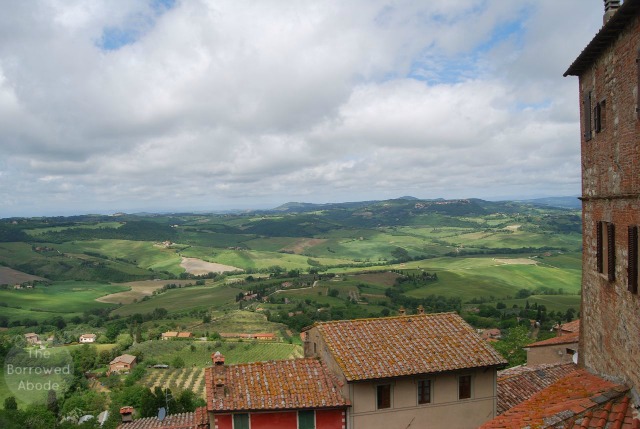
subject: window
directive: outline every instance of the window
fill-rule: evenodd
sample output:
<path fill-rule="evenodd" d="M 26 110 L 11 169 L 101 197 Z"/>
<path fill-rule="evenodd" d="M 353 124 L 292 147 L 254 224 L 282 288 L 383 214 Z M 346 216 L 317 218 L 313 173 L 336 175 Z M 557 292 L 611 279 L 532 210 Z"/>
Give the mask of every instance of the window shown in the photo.
<path fill-rule="evenodd" d="M 629 226 L 628 229 L 628 291 L 636 295 L 638 292 L 638 226 Z"/>
<path fill-rule="evenodd" d="M 382 385 L 377 385 L 377 409 L 382 409 L 391 408 L 391 384 L 386 384 Z"/>
<path fill-rule="evenodd" d="M 591 91 L 586 91 L 583 96 L 583 115 L 584 137 L 586 141 L 590 141 L 592 137 L 591 122 Z"/>
<path fill-rule="evenodd" d="M 640 118 L 640 48 L 637 53 L 636 63 L 637 71 L 637 94 L 636 96 L 637 100 L 636 113 L 638 118 Z"/>
<path fill-rule="evenodd" d="M 315 429 L 315 411 L 311 410 L 306 410 L 302 411 L 298 411 L 298 429 Z"/>
<path fill-rule="evenodd" d="M 418 404 L 426 404 L 431 403 L 431 380 L 419 380 L 417 388 Z"/>
<path fill-rule="evenodd" d="M 471 383 L 471 375 L 462 375 L 458 377 L 458 384 L 459 396 L 458 394 L 459 399 L 471 399 L 471 392 L 472 388 Z"/>
<path fill-rule="evenodd" d="M 597 224 L 597 229 L 596 233 L 597 237 L 597 252 L 596 256 L 597 260 L 597 271 L 602 274 L 606 275 L 609 281 L 615 281 L 615 228 L 613 223 L 600 221 Z"/>
<path fill-rule="evenodd" d="M 601 100 L 594 108 L 594 127 L 596 133 L 600 133 L 605 128 L 606 122 L 606 100 Z"/>
<path fill-rule="evenodd" d="M 249 429 L 249 415 L 245 413 L 243 414 L 234 414 L 233 417 L 233 429 Z"/>

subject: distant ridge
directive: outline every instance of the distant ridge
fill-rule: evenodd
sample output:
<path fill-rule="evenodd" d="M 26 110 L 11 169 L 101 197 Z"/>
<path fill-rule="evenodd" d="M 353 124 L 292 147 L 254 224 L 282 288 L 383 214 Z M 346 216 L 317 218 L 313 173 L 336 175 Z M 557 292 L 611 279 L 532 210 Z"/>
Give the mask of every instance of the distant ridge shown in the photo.
<path fill-rule="evenodd" d="M 550 197 L 533 199 L 523 200 L 517 200 L 518 202 L 525 203 L 541 205 L 564 208 L 576 209 L 580 209 L 583 205 L 577 196 L 566 196 L 564 197 Z"/>

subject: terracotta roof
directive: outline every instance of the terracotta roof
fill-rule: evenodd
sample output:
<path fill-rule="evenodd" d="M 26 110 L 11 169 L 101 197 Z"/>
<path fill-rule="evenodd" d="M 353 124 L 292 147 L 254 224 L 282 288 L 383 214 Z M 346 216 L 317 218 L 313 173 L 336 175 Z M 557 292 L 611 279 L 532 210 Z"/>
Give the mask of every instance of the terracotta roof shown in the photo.
<path fill-rule="evenodd" d="M 132 422 L 124 423 L 118 426 L 118 429 L 205 429 L 209 428 L 207 411 L 205 407 L 200 407 L 194 412 L 176 414 L 167 416 L 163 421 L 159 421 L 156 416 L 133 420 Z"/>
<path fill-rule="evenodd" d="M 571 75 L 578 76 L 592 64 L 609 46 L 626 27 L 640 12 L 640 0 L 625 0 L 622 5 L 605 25 L 603 26 L 566 71 L 563 76 Z"/>
<path fill-rule="evenodd" d="M 572 363 L 566 363 L 562 364 L 544 364 L 532 366 L 519 366 L 511 368 L 498 372 L 497 391 L 498 402 L 497 405 L 497 414 L 501 414 L 511 408 L 530 398 L 533 394 L 549 386 L 561 378 L 569 374 L 577 369 L 576 365 Z"/>
<path fill-rule="evenodd" d="M 531 398 L 508 410 L 494 419 L 482 425 L 479 429 L 548 428 L 553 427 L 554 429 L 605 428 L 604 424 L 600 426 L 591 425 L 591 421 L 601 417 L 606 413 L 606 419 L 620 420 L 621 426 L 610 426 L 620 429 L 629 429 L 638 427 L 638 420 L 632 420 L 631 410 L 622 406 L 628 387 L 620 384 L 605 380 L 582 369 L 578 369 L 550 386 L 534 394 Z"/>
<path fill-rule="evenodd" d="M 173 331 L 169 331 L 162 334 L 162 337 L 176 337 L 178 336 L 178 332 Z"/>
<path fill-rule="evenodd" d="M 559 326 L 559 331 L 564 332 L 579 332 L 580 328 L 580 319 L 576 319 L 576 320 L 569 322 L 566 323 Z"/>
<path fill-rule="evenodd" d="M 214 385 L 214 376 L 218 366 L 206 368 L 205 377 L 207 396 L 207 406 L 210 411 L 269 410 L 346 407 L 350 404 L 341 394 L 341 387 L 338 382 L 331 374 L 323 362 L 313 358 L 247 363 L 220 367 L 224 372 L 224 394 L 219 396 Z"/>
<path fill-rule="evenodd" d="M 127 354 L 123 354 L 114 358 L 110 363 L 110 364 L 114 364 L 120 362 L 128 363 L 129 364 L 133 363 L 136 359 L 136 357 L 132 355 Z"/>
<path fill-rule="evenodd" d="M 325 322 L 315 324 L 348 381 L 385 378 L 419 374 L 426 374 L 460 369 L 503 365 L 507 362 L 456 313 L 438 313 L 405 316 Z"/>
<path fill-rule="evenodd" d="M 563 344 L 578 343 L 579 339 L 579 332 L 572 332 L 570 333 L 554 337 L 544 340 L 526 345 L 527 348 L 532 347 L 538 347 Z"/>
<path fill-rule="evenodd" d="M 176 335 L 180 338 L 188 338 L 192 337 L 192 333 L 190 332 L 180 332 Z"/>

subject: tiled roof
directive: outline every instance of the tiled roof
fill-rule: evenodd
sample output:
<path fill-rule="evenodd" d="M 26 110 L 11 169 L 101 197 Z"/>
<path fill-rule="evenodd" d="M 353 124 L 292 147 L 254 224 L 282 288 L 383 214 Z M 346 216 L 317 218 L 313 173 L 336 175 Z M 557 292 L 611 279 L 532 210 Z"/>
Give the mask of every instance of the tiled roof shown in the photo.
<path fill-rule="evenodd" d="M 195 412 L 184 413 L 169 415 L 162 421 L 158 420 L 157 417 L 150 417 L 133 420 L 132 422 L 122 423 L 117 429 L 209 429 L 207 409 L 204 407 L 198 407 Z"/>
<path fill-rule="evenodd" d="M 525 347 L 538 347 L 563 344 L 578 343 L 579 339 L 579 332 L 574 332 L 562 335 L 537 342 L 529 344 Z"/>
<path fill-rule="evenodd" d="M 323 363 L 313 358 L 284 360 L 230 365 L 221 368 L 224 372 L 224 394 L 218 395 L 214 381 L 215 371 L 220 368 L 214 367 L 206 368 L 205 377 L 208 409 L 213 411 L 272 410 L 343 407 L 349 406 L 349 402 L 341 394 L 341 387 Z"/>
<path fill-rule="evenodd" d="M 132 355 L 127 354 L 123 354 L 123 355 L 118 356 L 111 361 L 110 364 L 114 364 L 120 362 L 128 363 L 129 364 L 133 363 L 136 359 L 136 357 Z"/>
<path fill-rule="evenodd" d="M 583 369 L 575 371 L 548 387 L 535 394 L 531 398 L 508 410 L 494 419 L 482 425 L 479 429 L 552 428 L 556 429 L 605 428 L 604 424 L 600 426 L 590 425 L 598 418 L 604 417 L 607 419 L 620 420 L 620 426 L 605 426 L 621 429 L 637 428 L 638 420 L 632 421 L 631 410 L 625 409 L 622 404 L 629 387 L 605 380 L 588 372 Z"/>
<path fill-rule="evenodd" d="M 454 313 L 436 313 L 405 316 L 325 322 L 315 324 L 348 381 L 385 378 L 418 374 L 427 374 L 460 369 L 503 365 L 507 362 L 458 315 Z"/>
<path fill-rule="evenodd" d="M 579 332 L 580 328 L 580 319 L 576 319 L 576 320 L 560 325 L 559 329 L 560 331 L 571 332 Z"/>
<path fill-rule="evenodd" d="M 497 395 L 498 399 L 497 408 L 497 414 L 501 414 L 507 410 L 526 400 L 539 391 L 549 386 L 561 378 L 569 374 L 577 369 L 576 365 L 572 363 L 565 363 L 563 364 L 544 364 L 532 366 L 520 366 L 511 368 L 498 372 L 497 389 Z"/>

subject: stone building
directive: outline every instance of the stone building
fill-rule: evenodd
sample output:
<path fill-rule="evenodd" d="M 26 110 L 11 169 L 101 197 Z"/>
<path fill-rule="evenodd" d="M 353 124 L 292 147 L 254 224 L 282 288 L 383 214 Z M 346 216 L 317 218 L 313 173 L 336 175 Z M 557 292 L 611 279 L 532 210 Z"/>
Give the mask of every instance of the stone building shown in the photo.
<path fill-rule="evenodd" d="M 640 387 L 640 298 L 638 294 L 638 237 L 640 218 L 640 0 L 626 0 L 621 6 L 619 1 L 605 0 L 605 24 L 563 75 L 578 76 L 580 98 L 583 223 L 583 271 L 579 362 L 588 369 L 600 374 L 617 378 L 631 386 Z"/>

